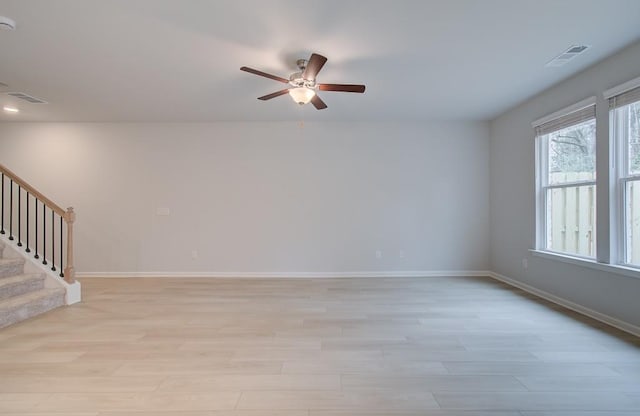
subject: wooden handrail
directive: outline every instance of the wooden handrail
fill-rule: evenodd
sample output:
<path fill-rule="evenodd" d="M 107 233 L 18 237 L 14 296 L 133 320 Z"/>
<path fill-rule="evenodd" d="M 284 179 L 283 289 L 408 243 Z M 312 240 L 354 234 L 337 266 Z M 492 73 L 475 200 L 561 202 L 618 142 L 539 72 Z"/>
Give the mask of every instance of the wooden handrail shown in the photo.
<path fill-rule="evenodd" d="M 73 225 L 77 216 L 71 206 L 65 210 L 44 195 L 5 166 L 0 163 L 0 173 L 5 175 L 12 181 L 17 184 L 31 195 L 48 207 L 65 221 L 67 228 L 66 261 L 66 266 L 63 271 L 65 281 L 69 283 L 75 283 L 75 277 L 73 239 Z"/>
<path fill-rule="evenodd" d="M 3 173 L 20 186 L 41 201 L 55 212 L 63 218 L 67 212 L 48 198 L 38 191 L 32 186 L 13 172 L 4 166 L 5 165 L 0 164 L 0 172 Z"/>

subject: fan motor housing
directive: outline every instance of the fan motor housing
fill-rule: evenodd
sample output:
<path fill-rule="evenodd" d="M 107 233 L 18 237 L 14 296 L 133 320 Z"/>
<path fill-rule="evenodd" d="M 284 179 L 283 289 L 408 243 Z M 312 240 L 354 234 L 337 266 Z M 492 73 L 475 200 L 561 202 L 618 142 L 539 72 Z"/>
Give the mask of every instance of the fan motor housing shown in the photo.
<path fill-rule="evenodd" d="M 299 72 L 296 72 L 290 75 L 289 80 L 289 84 L 295 87 L 304 87 L 312 89 L 316 89 L 316 84 L 315 80 L 309 80 L 303 78 L 303 71 Z"/>

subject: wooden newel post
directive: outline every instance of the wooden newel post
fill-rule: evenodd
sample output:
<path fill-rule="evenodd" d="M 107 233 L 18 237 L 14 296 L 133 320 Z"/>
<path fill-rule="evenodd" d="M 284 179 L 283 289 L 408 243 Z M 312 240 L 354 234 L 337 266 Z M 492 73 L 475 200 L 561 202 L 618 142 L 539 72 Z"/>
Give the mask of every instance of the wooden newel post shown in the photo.
<path fill-rule="evenodd" d="M 64 276 L 65 281 L 71 284 L 75 282 L 75 272 L 73 260 L 73 224 L 76 218 L 76 215 L 72 207 L 68 207 L 64 217 L 67 225 L 67 237 L 66 266 L 64 270 Z"/>

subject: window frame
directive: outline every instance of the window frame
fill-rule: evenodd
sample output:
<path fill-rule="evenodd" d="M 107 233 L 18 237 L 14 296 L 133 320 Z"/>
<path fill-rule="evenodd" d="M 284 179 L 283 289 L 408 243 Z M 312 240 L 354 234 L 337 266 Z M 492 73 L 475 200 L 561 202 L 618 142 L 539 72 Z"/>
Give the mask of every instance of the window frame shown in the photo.
<path fill-rule="evenodd" d="M 565 256 L 588 261 L 596 261 L 598 253 L 597 246 L 597 198 L 598 192 L 596 167 L 596 179 L 590 180 L 567 182 L 559 184 L 549 184 L 548 162 L 549 158 L 549 147 L 548 143 L 549 137 L 554 131 L 539 134 L 538 130 L 543 124 L 555 121 L 584 109 L 593 108 L 593 116 L 556 130 L 557 131 L 592 120 L 597 125 L 597 118 L 595 113 L 596 97 L 593 96 L 534 121 L 531 126 L 535 128 L 535 183 L 536 189 L 535 196 L 536 200 L 535 219 L 536 226 L 535 243 L 536 250 L 556 255 Z M 593 240 L 593 257 L 548 248 L 548 198 L 549 190 L 583 186 L 593 186 L 595 190 L 594 205 L 595 210 L 593 232 L 596 236 Z M 596 161 L 598 156 L 596 151 Z"/>
<path fill-rule="evenodd" d="M 616 130 L 619 125 L 612 110 L 616 107 L 639 101 L 636 97 L 640 97 L 640 76 L 607 89 L 598 89 L 598 98 L 592 97 L 531 122 L 534 132 L 535 166 L 534 170 L 535 202 L 534 232 L 532 244 L 529 254 L 544 260 L 557 261 L 602 272 L 613 273 L 635 279 L 640 279 L 640 266 L 626 262 L 627 253 L 625 229 L 626 225 L 626 205 L 625 196 L 627 183 L 640 178 L 640 174 L 628 175 L 624 180 L 620 180 L 627 171 L 628 160 L 623 163 L 623 154 L 626 150 Z M 588 105 L 596 106 L 596 212 L 595 258 L 586 258 L 567 253 L 554 251 L 545 249 L 546 215 L 541 196 L 541 152 L 538 137 L 538 126 L 585 107 Z"/>
<path fill-rule="evenodd" d="M 618 220 L 615 232 L 617 239 L 617 250 L 615 254 L 615 262 L 621 266 L 636 269 L 640 269 L 640 263 L 632 263 L 628 261 L 630 248 L 627 221 L 628 217 L 627 202 L 627 185 L 631 182 L 640 182 L 640 173 L 630 174 L 629 147 L 629 142 L 630 134 L 627 121 L 629 114 L 629 105 L 636 103 L 640 103 L 640 101 L 635 101 L 615 108 L 609 108 L 610 138 L 614 151 L 613 168 L 615 179 L 616 212 Z M 618 94 L 608 97 L 609 100 L 614 99 Z M 619 110 L 626 108 L 626 114 Z"/>

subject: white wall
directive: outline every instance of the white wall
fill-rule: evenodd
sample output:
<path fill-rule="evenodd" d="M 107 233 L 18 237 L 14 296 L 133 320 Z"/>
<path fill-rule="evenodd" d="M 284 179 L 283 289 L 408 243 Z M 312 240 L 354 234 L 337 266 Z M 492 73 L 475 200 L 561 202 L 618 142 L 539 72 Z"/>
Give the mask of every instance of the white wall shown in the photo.
<path fill-rule="evenodd" d="M 488 269 L 489 175 L 489 123 L 311 123 L 303 125 L 293 123 L 232 123 L 196 124 L 0 123 L 0 161 L 63 206 L 73 205 L 77 212 L 77 272 L 313 272 L 483 270 Z M 156 216 L 157 207 L 171 208 L 170 217 Z M 383 259 L 376 259 L 375 250 L 382 250 Z M 198 259 L 192 259 L 192 250 L 198 250 Z"/>
<path fill-rule="evenodd" d="M 609 195 L 605 192 L 608 181 L 608 107 L 602 95 L 603 90 L 640 76 L 640 43 L 636 43 L 617 54 L 548 90 L 504 114 L 491 123 L 491 267 L 495 272 L 633 325 L 640 326 L 640 279 L 559 262 L 530 255 L 529 250 L 535 245 L 535 230 L 534 133 L 530 122 L 590 96 L 597 96 L 598 150 L 598 218 L 609 218 Z M 606 261 L 609 257 L 609 238 L 607 221 L 602 221 L 597 224 L 599 260 Z M 523 268 L 522 262 L 524 258 L 528 259 L 528 270 Z"/>

